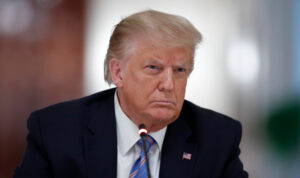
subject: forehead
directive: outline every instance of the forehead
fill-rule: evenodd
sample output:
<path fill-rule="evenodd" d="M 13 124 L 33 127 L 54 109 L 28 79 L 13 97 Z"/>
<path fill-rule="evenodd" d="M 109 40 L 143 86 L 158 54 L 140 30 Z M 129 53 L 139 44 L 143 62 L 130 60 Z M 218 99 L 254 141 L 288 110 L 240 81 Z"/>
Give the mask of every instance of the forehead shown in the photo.
<path fill-rule="evenodd" d="M 155 61 L 165 61 L 185 63 L 190 62 L 191 58 L 191 52 L 189 48 L 182 46 L 178 46 L 167 43 L 154 43 L 147 41 L 144 40 L 137 43 L 136 42 L 136 46 L 131 57 L 132 58 L 140 60 Z"/>

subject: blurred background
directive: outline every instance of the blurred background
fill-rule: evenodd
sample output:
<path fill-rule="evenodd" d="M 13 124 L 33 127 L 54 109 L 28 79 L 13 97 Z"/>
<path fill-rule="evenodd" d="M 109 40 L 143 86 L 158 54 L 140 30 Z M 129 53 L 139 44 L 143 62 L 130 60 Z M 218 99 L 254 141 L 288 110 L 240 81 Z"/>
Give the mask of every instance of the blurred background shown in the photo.
<path fill-rule="evenodd" d="M 139 11 L 145 10 L 149 8 L 183 16 L 190 20 L 203 35 L 204 39 L 197 52 L 195 59 L 195 68 L 190 77 L 186 94 L 186 98 L 203 107 L 210 108 L 216 111 L 224 113 L 240 121 L 243 126 L 243 136 L 241 146 L 241 157 L 245 168 L 253 178 L 297 178 L 300 174 L 300 33 L 300 0 L 156 0 L 0 0 L 0 178 L 7 178 L 11 177 L 15 168 L 21 160 L 26 144 L 25 138 L 27 133 L 26 122 L 31 111 L 59 102 L 88 95 L 109 88 L 103 78 L 103 62 L 113 27 L 122 18 Z"/>

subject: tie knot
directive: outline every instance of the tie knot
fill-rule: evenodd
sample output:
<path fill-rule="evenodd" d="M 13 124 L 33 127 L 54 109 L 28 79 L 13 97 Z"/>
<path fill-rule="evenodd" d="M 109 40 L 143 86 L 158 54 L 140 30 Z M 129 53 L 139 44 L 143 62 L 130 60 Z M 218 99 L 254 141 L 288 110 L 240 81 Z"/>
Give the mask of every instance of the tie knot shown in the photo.
<path fill-rule="evenodd" d="M 145 143 L 147 152 L 148 152 L 150 148 L 155 142 L 154 137 L 153 139 L 150 135 L 146 135 L 145 138 Z M 138 144 L 141 148 L 142 150 L 144 148 L 143 145 L 142 137 L 138 142 Z"/>

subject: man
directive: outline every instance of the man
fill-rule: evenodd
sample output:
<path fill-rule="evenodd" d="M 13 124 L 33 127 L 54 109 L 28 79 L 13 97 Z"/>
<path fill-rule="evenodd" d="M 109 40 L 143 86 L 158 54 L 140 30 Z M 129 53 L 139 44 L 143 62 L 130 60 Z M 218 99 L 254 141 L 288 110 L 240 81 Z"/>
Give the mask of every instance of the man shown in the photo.
<path fill-rule="evenodd" d="M 188 177 L 215 178 L 219 177 L 230 178 L 243 178 L 248 177 L 239 158 L 239 145 L 241 137 L 241 126 L 239 122 L 210 110 L 204 109 L 184 100 L 186 84 L 189 75 L 193 69 L 195 47 L 201 40 L 201 34 L 185 18 L 155 11 L 147 10 L 130 16 L 122 20 L 115 28 L 111 38 L 105 61 L 105 79 L 109 84 L 114 83 L 117 88 L 105 91 L 77 100 L 58 104 L 32 113 L 28 121 L 29 133 L 27 139 L 28 144 L 22 162 L 15 172 L 14 178 L 43 178 L 53 177 L 57 178 L 80 177 L 88 178 L 111 177 L 147 177 L 148 172 L 153 178 Z M 137 132 L 139 124 L 144 124 L 148 130 L 146 152 Z M 146 167 L 145 155 L 149 156 L 149 172 Z"/>

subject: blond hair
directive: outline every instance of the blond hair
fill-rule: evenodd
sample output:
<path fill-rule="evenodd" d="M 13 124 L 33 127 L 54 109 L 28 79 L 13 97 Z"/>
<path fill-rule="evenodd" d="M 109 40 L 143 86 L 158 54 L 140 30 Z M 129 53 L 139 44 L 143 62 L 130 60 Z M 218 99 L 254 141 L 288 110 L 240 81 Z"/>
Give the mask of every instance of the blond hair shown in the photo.
<path fill-rule="evenodd" d="M 202 35 L 198 31 L 188 20 L 183 17 L 169 14 L 153 10 L 147 10 L 132 15 L 127 17 L 120 21 L 120 23 L 116 25 L 111 37 L 104 64 L 104 77 L 108 84 L 112 84 L 112 81 L 109 69 L 109 63 L 112 58 L 118 58 L 119 60 L 123 60 L 133 53 L 136 46 L 131 43 L 132 42 L 140 37 L 150 40 L 153 45 L 163 45 L 168 47 L 179 46 L 185 47 L 191 50 L 192 57 L 191 61 L 190 72 L 192 71 L 194 63 L 194 55 L 195 49 L 202 39 Z"/>

